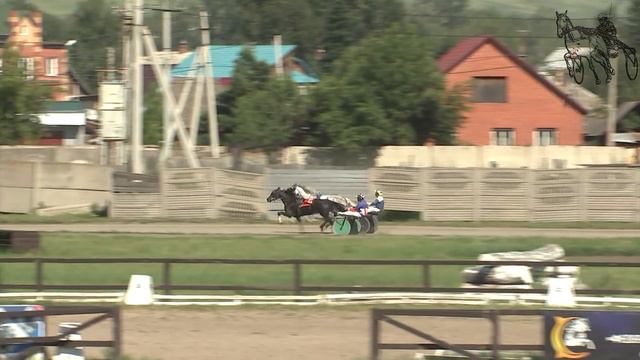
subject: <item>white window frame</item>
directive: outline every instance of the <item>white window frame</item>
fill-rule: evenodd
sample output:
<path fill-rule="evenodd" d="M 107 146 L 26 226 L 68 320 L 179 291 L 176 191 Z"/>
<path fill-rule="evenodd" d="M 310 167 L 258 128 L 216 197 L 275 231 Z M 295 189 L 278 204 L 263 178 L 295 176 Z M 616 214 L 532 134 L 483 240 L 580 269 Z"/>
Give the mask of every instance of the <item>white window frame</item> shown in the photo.
<path fill-rule="evenodd" d="M 495 128 L 490 130 L 490 144 L 498 146 L 514 146 L 516 142 L 516 132 L 514 128 Z M 503 143 L 502 139 L 507 139 L 506 143 Z M 507 135 L 502 137 L 501 134 Z"/>
<path fill-rule="evenodd" d="M 538 128 L 533 132 L 534 136 L 534 145 L 539 146 L 543 146 L 558 145 L 558 132 L 557 128 Z M 544 134 L 549 134 L 543 138 Z"/>
<path fill-rule="evenodd" d="M 35 59 L 31 57 L 27 58 L 20 58 L 20 60 L 21 66 L 24 72 L 24 75 L 26 79 L 31 80 L 35 78 Z"/>
<path fill-rule="evenodd" d="M 20 26 L 19 34 L 22 36 L 25 36 L 29 34 L 29 28 L 28 26 L 23 24 L 23 25 Z"/>
<path fill-rule="evenodd" d="M 46 67 L 46 75 L 49 76 L 58 76 L 59 74 L 59 62 L 58 58 L 53 57 L 51 58 L 46 58 L 45 69 Z"/>

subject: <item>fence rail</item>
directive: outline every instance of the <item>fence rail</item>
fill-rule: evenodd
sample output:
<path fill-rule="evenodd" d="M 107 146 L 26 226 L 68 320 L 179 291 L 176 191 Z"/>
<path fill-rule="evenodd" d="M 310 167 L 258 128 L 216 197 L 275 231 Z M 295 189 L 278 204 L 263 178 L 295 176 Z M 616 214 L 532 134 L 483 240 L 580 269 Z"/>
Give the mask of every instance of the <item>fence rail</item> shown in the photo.
<path fill-rule="evenodd" d="M 42 348 L 46 347 L 61 346 L 88 347 L 108 347 L 112 349 L 112 358 L 119 359 L 122 352 L 122 331 L 120 311 L 118 307 L 71 307 L 49 306 L 43 310 L 25 311 L 16 311 L 0 312 L 0 323 L 6 319 L 25 318 L 32 318 L 75 315 L 94 315 L 96 316 L 81 323 L 76 327 L 65 330 L 57 335 L 33 337 L 6 337 L 0 338 L 0 347 L 5 347 L 11 345 L 30 345 L 27 349 L 16 355 L 18 359 L 25 359 L 36 353 L 40 353 Z M 111 340 L 90 340 L 86 339 L 70 341 L 67 337 L 71 334 L 81 331 L 110 319 L 112 323 Z"/>
<path fill-rule="evenodd" d="M 492 359 L 500 359 L 500 351 L 510 350 L 521 351 L 544 351 L 544 344 L 501 344 L 500 317 L 505 316 L 531 316 L 542 317 L 544 314 L 543 310 L 473 310 L 427 309 L 373 309 L 371 313 L 370 360 L 379 360 L 381 350 L 413 350 L 420 349 L 449 350 L 454 353 L 456 357 L 462 357 L 477 360 L 481 359 L 476 351 L 490 351 Z M 421 330 L 410 325 L 402 320 L 408 317 L 449 317 L 486 319 L 491 323 L 490 342 L 480 343 L 450 343 L 438 338 L 434 335 Z M 412 338 L 417 338 L 428 341 L 418 343 L 416 339 L 410 343 L 385 343 L 381 341 L 381 326 L 385 323 L 412 335 Z"/>
<path fill-rule="evenodd" d="M 478 288 L 442 287 L 433 286 L 433 273 L 432 268 L 442 266 L 465 266 L 488 265 L 498 266 L 511 265 L 521 265 L 537 268 L 571 266 L 585 268 L 640 268 L 640 262 L 578 261 L 555 261 L 549 262 L 515 261 L 444 260 L 329 260 L 319 259 L 315 260 L 305 259 L 203 259 L 172 258 L 1 258 L 0 264 L 32 264 L 34 271 L 33 283 L 0 283 L 0 290 L 34 290 L 39 292 L 57 290 L 126 290 L 126 284 L 58 284 L 45 281 L 46 265 L 51 264 L 153 264 L 161 267 L 161 279 L 154 286 L 156 290 L 168 295 L 176 291 L 248 291 L 246 290 L 289 292 L 297 295 L 305 293 L 322 292 L 419 292 L 442 293 L 494 293 L 545 294 L 547 289 L 533 288 Z M 254 284 L 247 285 L 231 284 L 178 284 L 173 280 L 174 266 L 180 264 L 202 264 L 291 266 L 291 283 L 274 285 Z M 337 266 L 344 266 L 346 273 L 352 266 L 413 266 L 420 277 L 420 284 L 413 286 L 379 286 L 316 284 L 306 284 L 304 280 L 305 267 L 318 265 Z M 640 295 L 640 288 L 630 289 L 576 289 L 576 295 Z M 256 272 L 263 271 L 257 268 Z"/>

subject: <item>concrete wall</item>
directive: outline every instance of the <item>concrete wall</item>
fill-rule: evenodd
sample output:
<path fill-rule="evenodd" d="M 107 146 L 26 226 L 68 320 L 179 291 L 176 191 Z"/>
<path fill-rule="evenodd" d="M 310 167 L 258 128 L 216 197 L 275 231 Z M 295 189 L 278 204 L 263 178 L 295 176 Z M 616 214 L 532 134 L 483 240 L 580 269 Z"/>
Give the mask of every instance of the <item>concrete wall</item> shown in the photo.
<path fill-rule="evenodd" d="M 111 201 L 112 185 L 112 173 L 111 168 L 86 164 L 35 162 L 0 162 L 0 212 L 21 213 L 28 213 L 42 207 L 51 207 L 84 204 L 95 204 L 103 205 Z"/>
<path fill-rule="evenodd" d="M 596 168 L 549 170 L 476 168 L 472 169 L 446 168 L 404 168 L 387 167 L 370 169 L 370 182 L 385 194 L 385 209 L 420 212 L 422 219 L 438 221 L 451 220 L 460 221 L 640 221 L 640 170 L 633 168 Z"/>
<path fill-rule="evenodd" d="M 376 162 L 376 166 L 429 167 L 444 167 L 467 168 L 473 167 L 486 168 L 492 167 L 505 168 L 523 168 L 542 169 L 565 168 L 577 168 L 583 165 L 630 164 L 634 150 L 616 147 L 560 146 L 543 146 L 539 147 L 517 146 L 481 146 L 477 147 L 469 146 L 388 146 L 380 149 Z M 295 157 L 289 154 L 290 158 Z"/>
<path fill-rule="evenodd" d="M 0 146 L 0 161 L 33 161 L 37 160 L 47 162 L 86 162 L 90 164 L 100 164 L 100 149 L 96 146 L 6 146 Z"/>

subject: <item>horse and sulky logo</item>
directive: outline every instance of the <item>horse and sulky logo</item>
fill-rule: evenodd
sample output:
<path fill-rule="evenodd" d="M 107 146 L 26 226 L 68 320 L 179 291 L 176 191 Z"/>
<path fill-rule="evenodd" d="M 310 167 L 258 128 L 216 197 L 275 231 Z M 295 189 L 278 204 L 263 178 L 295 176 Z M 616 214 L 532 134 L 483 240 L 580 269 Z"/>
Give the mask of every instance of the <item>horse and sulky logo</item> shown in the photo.
<path fill-rule="evenodd" d="M 592 353 L 586 350 L 595 350 L 596 347 L 593 341 L 589 339 L 588 334 L 591 330 L 590 323 L 588 319 L 580 317 L 565 317 L 555 316 L 553 326 L 550 333 L 550 339 L 551 345 L 554 351 L 554 359 L 581 359 L 588 356 Z"/>
<path fill-rule="evenodd" d="M 617 38 L 617 29 L 607 14 L 598 15 L 598 25 L 594 28 L 579 26 L 574 26 L 566 11 L 562 13 L 556 12 L 557 37 L 563 38 L 567 52 L 564 57 L 569 75 L 580 85 L 584 80 L 585 66 L 589 67 L 594 77 L 596 84 L 600 84 L 601 82 L 596 71 L 596 65 L 601 65 L 606 75 L 606 82 L 610 82 L 615 72 L 610 60 L 617 58 L 621 52 L 625 59 L 625 68 L 627 76 L 630 80 L 636 79 L 638 72 L 638 61 L 635 48 L 629 46 Z"/>

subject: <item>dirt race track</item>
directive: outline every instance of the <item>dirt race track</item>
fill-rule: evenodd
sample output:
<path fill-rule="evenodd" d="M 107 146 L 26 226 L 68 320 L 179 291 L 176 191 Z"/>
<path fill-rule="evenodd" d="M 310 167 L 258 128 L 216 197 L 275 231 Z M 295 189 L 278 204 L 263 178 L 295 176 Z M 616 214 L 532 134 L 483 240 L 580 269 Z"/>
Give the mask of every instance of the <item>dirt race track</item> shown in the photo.
<path fill-rule="evenodd" d="M 0 228 L 4 230 L 25 230 L 47 232 L 82 232 L 123 233 L 198 234 L 221 235 L 243 234 L 264 235 L 293 234 L 301 234 L 301 229 L 298 225 L 282 224 L 242 224 L 170 223 L 148 223 L 144 224 L 130 223 L 109 223 L 45 224 L 0 224 Z M 426 226 L 396 225 L 381 224 L 379 233 L 393 235 L 458 236 L 525 236 L 558 237 L 607 238 L 618 237 L 640 237 L 640 229 L 579 229 L 553 228 L 463 227 Z M 302 229 L 304 233 L 319 233 L 318 224 L 306 223 Z"/>
<path fill-rule="evenodd" d="M 316 308 L 265 307 L 233 308 L 208 307 L 196 308 L 129 308 L 124 308 L 123 325 L 124 353 L 136 360 L 205 359 L 244 360 L 249 359 L 292 360 L 296 359 L 315 360 L 368 360 L 370 328 L 370 310 L 364 307 Z M 403 318 L 408 324 L 439 338 L 451 342 L 490 343 L 490 326 L 488 321 L 480 319 L 444 318 Z M 511 317 L 500 322 L 503 343 L 542 344 L 542 318 L 523 317 L 517 318 Z M 411 342 L 418 339 L 384 324 L 382 328 L 382 342 Z M 108 326 L 102 326 L 83 333 L 83 338 L 93 340 L 106 339 L 110 336 Z M 382 359 L 413 359 L 416 351 L 384 351 Z M 104 350 L 93 350 L 92 354 L 103 355 Z"/>

